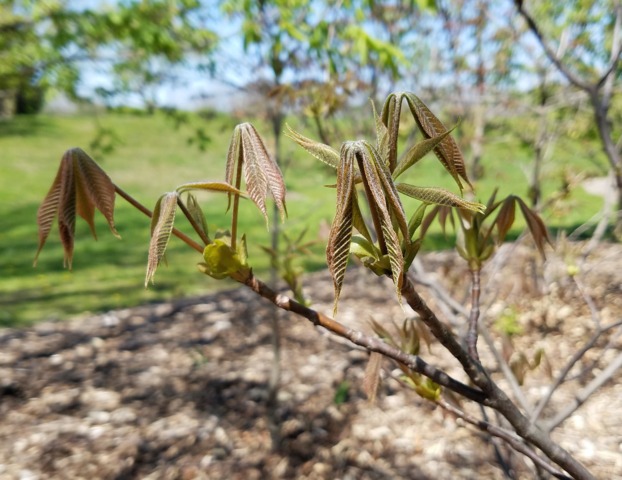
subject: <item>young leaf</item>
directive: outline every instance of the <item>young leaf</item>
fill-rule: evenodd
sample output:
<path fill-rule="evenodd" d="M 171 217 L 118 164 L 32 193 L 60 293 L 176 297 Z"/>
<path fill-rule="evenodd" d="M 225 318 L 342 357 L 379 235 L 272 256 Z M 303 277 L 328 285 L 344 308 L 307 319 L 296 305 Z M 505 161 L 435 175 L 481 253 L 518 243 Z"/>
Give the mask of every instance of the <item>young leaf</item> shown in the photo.
<path fill-rule="evenodd" d="M 380 381 L 380 372 L 383 356 L 377 352 L 371 352 L 364 374 L 363 382 L 362 386 L 363 390 L 367 396 L 369 401 L 373 404 L 377 397 L 377 392 Z"/>
<path fill-rule="evenodd" d="M 188 192 L 186 202 L 186 207 L 192 218 L 195 225 L 200 229 L 202 233 L 201 237 L 209 240 L 209 236 L 207 222 L 204 214 L 195 196 L 189 193 Z"/>
<path fill-rule="evenodd" d="M 507 234 L 515 221 L 515 197 L 509 195 L 503 202 L 495 220 L 498 233 L 498 242 L 501 243 L 505 240 Z"/>
<path fill-rule="evenodd" d="M 194 182 L 183 184 L 177 187 L 176 191 L 180 194 L 192 190 L 204 190 L 216 192 L 223 192 L 231 194 L 243 195 L 243 192 L 234 187 L 230 183 L 222 182 L 214 181 L 216 182 Z"/>
<path fill-rule="evenodd" d="M 347 154 L 347 143 L 342 148 L 341 163 L 337 172 L 337 188 L 336 213 L 330 231 L 326 251 L 327 262 L 334 284 L 335 297 L 333 310 L 336 314 L 339 298 L 349 257 L 350 247 L 350 242 L 352 235 L 352 210 L 354 183 L 354 155 Z"/>
<path fill-rule="evenodd" d="M 397 164 L 397 154 L 398 136 L 401 112 L 401 106 L 403 94 L 391 93 L 385 101 L 381 114 L 382 121 L 386 127 L 388 132 L 388 166 L 390 171 L 394 171 Z"/>
<path fill-rule="evenodd" d="M 545 242 L 551 244 L 551 243 L 547 228 L 542 220 L 535 211 L 529 208 L 521 198 L 515 197 L 518 203 L 537 248 L 543 258 L 545 257 L 544 248 Z"/>
<path fill-rule="evenodd" d="M 317 159 L 330 166 L 335 169 L 338 169 L 340 156 L 338 151 L 327 145 L 310 139 L 300 134 L 287 125 L 286 126 L 287 130 L 285 134 L 297 143 L 309 153 Z"/>
<path fill-rule="evenodd" d="M 285 184 L 279 168 L 274 160 L 270 157 L 262 140 L 255 128 L 250 123 L 244 123 L 235 128 L 240 128 L 243 156 L 243 162 L 245 181 L 249 196 L 260 210 L 268 223 L 268 216 L 265 203 L 268 192 L 271 194 L 283 220 L 286 214 L 285 196 L 286 192 Z"/>
<path fill-rule="evenodd" d="M 399 227 L 404 237 L 405 241 L 409 242 L 407 222 L 404 211 L 392 181 L 386 178 L 388 174 L 388 168 L 382 169 L 383 165 L 381 160 L 374 153 L 374 149 L 366 142 L 351 142 L 343 146 L 351 152 L 348 156 L 355 156 L 358 162 L 372 211 L 376 212 L 381 231 L 376 233 L 382 236 L 390 262 L 392 279 L 395 285 L 397 296 L 401 303 L 401 289 L 403 284 L 404 260 L 397 233 L 393 227 L 393 218 L 397 218 Z M 392 210 L 387 209 L 387 203 Z"/>
<path fill-rule="evenodd" d="M 105 217 L 113 234 L 120 237 L 115 228 L 113 216 L 114 211 L 115 187 L 106 173 L 80 148 L 73 148 L 64 153 L 56 176 L 49 191 L 38 210 L 37 219 L 39 234 L 39 242 L 34 261 L 34 266 L 50 232 L 54 219 L 58 217 L 59 232 L 64 251 L 64 265 L 71 269 L 75 231 L 75 218 L 77 213 L 88 223 L 92 233 L 96 237 L 94 222 L 94 212 L 97 208 Z"/>
<path fill-rule="evenodd" d="M 395 180 L 396 178 L 420 160 L 432 150 L 438 146 L 453 130 L 453 129 L 433 137 L 422 140 L 411 147 L 404 155 L 392 175 Z"/>
<path fill-rule="evenodd" d="M 470 187 L 471 185 L 466 172 L 466 168 L 463 156 L 456 142 L 451 136 L 446 136 L 434 150 L 442 164 L 452 176 L 460 188 L 463 188 L 460 178 L 462 178 Z M 417 96 L 411 93 L 406 93 L 402 96 L 406 99 L 414 118 L 422 132 L 429 138 L 435 137 L 444 133 L 448 130 L 443 124 Z"/>
<path fill-rule="evenodd" d="M 426 203 L 454 207 L 462 208 L 473 211 L 483 213 L 486 207 L 482 204 L 468 201 L 444 189 L 432 187 L 419 187 L 401 183 L 397 183 L 396 187 L 398 191 L 406 195 Z"/>
<path fill-rule="evenodd" d="M 145 287 L 151 281 L 152 283 L 156 271 L 163 257 L 173 229 L 178 197 L 178 192 L 169 192 L 160 197 L 156 205 L 152 219 L 152 230 L 145 281 Z"/>

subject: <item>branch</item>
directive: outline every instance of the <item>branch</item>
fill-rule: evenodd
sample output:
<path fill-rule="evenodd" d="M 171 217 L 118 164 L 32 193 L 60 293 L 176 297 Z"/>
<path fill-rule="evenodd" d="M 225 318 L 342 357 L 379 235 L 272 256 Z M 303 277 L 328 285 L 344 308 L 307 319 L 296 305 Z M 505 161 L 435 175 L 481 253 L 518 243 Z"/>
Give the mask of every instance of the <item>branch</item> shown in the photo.
<path fill-rule="evenodd" d="M 115 184 L 115 192 L 123 198 L 129 203 L 151 219 L 154 213 L 150 210 L 144 206 L 130 195 Z M 172 233 L 191 247 L 203 255 L 204 248 L 198 243 L 193 240 L 185 234 L 177 229 L 173 228 Z"/>
<path fill-rule="evenodd" d="M 480 363 L 471 358 L 465 350 L 458 342 L 453 334 L 437 317 L 415 290 L 411 281 L 406 276 L 402 290 L 402 296 L 417 313 L 439 341 L 461 364 L 466 373 L 476 386 L 480 388 L 487 397 L 487 403 L 507 419 L 518 435 L 544 452 L 548 458 L 571 474 L 575 479 L 594 479 L 591 473 L 567 451 L 551 440 L 550 436 L 544 431 L 531 423 L 528 418 L 524 416 L 503 390 L 494 383 Z"/>
<path fill-rule="evenodd" d="M 377 338 L 369 336 L 360 331 L 352 329 L 319 312 L 305 306 L 282 294 L 278 294 L 264 283 L 251 274 L 241 282 L 258 294 L 271 302 L 281 309 L 295 313 L 306 318 L 316 326 L 320 326 L 339 336 L 347 339 L 353 343 L 370 351 L 380 353 L 431 379 L 438 384 L 468 399 L 484 405 L 488 405 L 486 395 L 480 391 L 462 383 L 449 376 L 443 371 L 427 363 L 418 356 L 414 355 L 409 355 Z"/>
<path fill-rule="evenodd" d="M 535 451 L 521 441 L 521 439 L 512 432 L 492 424 L 486 421 L 477 419 L 473 417 L 441 398 L 436 402 L 439 406 L 460 418 L 484 432 L 501 439 L 507 443 L 515 450 L 523 454 L 529 458 L 536 464 L 551 474 L 556 478 L 564 480 L 571 480 L 571 477 L 566 476 L 565 474 L 551 465 L 544 459 L 537 455 Z"/>
<path fill-rule="evenodd" d="M 536 37 L 546 55 L 568 81 L 577 87 L 585 91 L 590 91 L 594 90 L 594 86 L 586 82 L 573 73 L 557 56 L 556 53 L 545 40 L 542 32 L 531 15 L 523 8 L 523 0 L 514 0 L 515 5 L 519 14 L 523 17 L 527 24 L 529 29 Z"/>
<path fill-rule="evenodd" d="M 532 408 L 526 398 L 511 369 L 508 364 L 499 353 L 494 344 L 494 342 L 485 324 L 480 322 L 478 328 L 483 337 L 486 344 L 490 350 L 506 380 L 509 384 L 520 406 L 527 412 L 531 412 Z M 454 299 L 447 291 L 444 287 L 437 282 L 429 278 L 420 260 L 416 258 L 413 264 L 417 276 L 414 281 L 431 289 L 436 298 L 445 304 L 456 313 L 463 316 L 465 319 L 469 319 L 469 313 L 465 307 Z"/>
<path fill-rule="evenodd" d="M 545 431 L 550 432 L 558 426 L 577 410 L 594 392 L 608 381 L 609 381 L 618 369 L 622 367 L 622 353 L 620 353 L 612 362 L 583 389 L 576 395 L 574 400 L 562 411 L 551 420 L 544 425 Z"/>

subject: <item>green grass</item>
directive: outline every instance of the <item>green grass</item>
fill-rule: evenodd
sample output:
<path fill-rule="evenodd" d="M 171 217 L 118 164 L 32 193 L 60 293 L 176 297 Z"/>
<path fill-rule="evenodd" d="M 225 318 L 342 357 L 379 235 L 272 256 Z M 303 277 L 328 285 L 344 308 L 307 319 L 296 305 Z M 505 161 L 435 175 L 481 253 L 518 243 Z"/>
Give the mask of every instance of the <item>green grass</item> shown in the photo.
<path fill-rule="evenodd" d="M 228 282 L 218 282 L 198 273 L 195 266 L 202 257 L 173 237 L 167 253 L 168 265 L 157 270 L 155 285 L 146 290 L 143 286 L 149 236 L 149 220 L 118 198 L 115 214 L 116 224 L 122 240 L 112 237 L 103 218 L 97 213 L 98 242 L 92 239 L 85 223 L 78 220 L 73 272 L 62 269 L 62 250 L 54 229 L 35 270 L 32 263 L 37 244 L 36 211 L 54 177 L 62 152 L 77 145 L 87 150 L 97 130 L 93 116 L 54 117 L 53 116 L 19 117 L 0 124 L 0 215 L 2 230 L 0 241 L 0 325 L 28 324 L 45 319 L 64 319 L 73 315 L 198 294 L 233 285 Z M 95 158 L 117 184 L 151 209 L 160 194 L 185 182 L 223 178 L 226 153 L 234 121 L 226 116 L 217 116 L 205 124 L 212 141 L 203 153 L 187 141 L 200 121 L 192 116 L 192 124 L 175 131 L 171 121 L 162 115 L 148 116 L 112 113 L 98 117 L 100 124 L 115 130 L 122 142 L 112 153 Z M 308 227 L 308 241 L 316 237 L 322 223 L 329 224 L 334 212 L 334 190 L 322 187 L 335 181 L 330 169 L 307 155 L 285 138 L 283 143 L 289 215 L 283 228 L 293 235 Z M 510 142 L 488 144 L 484 161 L 487 176 L 476 185 L 483 200 L 500 184 L 502 193 L 526 194 L 526 177 L 523 170 L 529 161 L 529 154 Z M 270 244 L 265 222 L 248 200 L 241 210 L 240 229 L 249 239 L 251 265 L 260 276 L 265 276 L 269 262 L 258 246 Z M 548 220 L 553 226 L 570 228 L 584 222 L 600 209 L 600 199 L 577 191 L 567 203 L 567 209 L 550 213 Z M 401 180 L 424 186 L 443 186 L 455 191 L 450 179 L 431 155 Z M 554 163 L 545 186 L 548 194 L 556 188 L 557 169 L 572 168 L 578 171 L 593 167 L 571 146 L 559 154 L 558 163 Z M 226 198 L 215 194 L 200 194 L 211 230 L 229 227 L 229 217 L 225 214 Z M 318 245 L 316 258 L 305 259 L 307 268 L 315 269 L 323 267 L 322 247 Z M 436 248 L 448 245 L 435 229 L 427 248 Z M 271 147 L 269 128 L 260 122 L 256 126 Z M 191 233 L 181 214 L 177 226 L 186 232 Z M 417 202 L 405 200 L 407 210 L 414 208 Z M 302 130 L 314 138 L 313 132 Z"/>

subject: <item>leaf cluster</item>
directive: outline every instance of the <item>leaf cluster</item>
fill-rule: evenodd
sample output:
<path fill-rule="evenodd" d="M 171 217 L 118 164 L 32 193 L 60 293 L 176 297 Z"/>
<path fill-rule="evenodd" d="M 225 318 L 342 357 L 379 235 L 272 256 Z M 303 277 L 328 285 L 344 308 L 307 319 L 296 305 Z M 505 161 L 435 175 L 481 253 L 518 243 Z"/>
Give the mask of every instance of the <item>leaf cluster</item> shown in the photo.
<path fill-rule="evenodd" d="M 344 142 L 339 152 L 328 145 L 310 139 L 290 129 L 288 135 L 312 155 L 337 171 L 337 209 L 332 225 L 326 250 L 327 263 L 333 279 L 335 294 L 335 311 L 343 283 L 350 253 L 360 258 L 364 265 L 377 274 L 390 276 L 395 286 L 396 295 L 400 298 L 404 275 L 418 252 L 424 231 L 420 229 L 426 207 L 432 204 L 483 212 L 485 207 L 446 190 L 433 187 L 423 187 L 397 182 L 397 178 L 414 166 L 432 151 L 462 191 L 464 182 L 470 186 L 463 157 L 451 133 L 421 100 L 413 93 L 395 93 L 387 98 L 379 116 L 373 108 L 376 130 L 376 140 L 374 144 L 364 140 Z M 398 138 L 402 109 L 405 102 L 423 139 L 412 146 L 398 159 Z M 422 205 L 411 215 L 407 215 L 400 199 L 400 194 L 420 200 Z M 370 221 L 363 216 L 366 209 L 369 213 Z"/>
<path fill-rule="evenodd" d="M 547 228 L 537 212 L 529 207 L 524 200 L 515 195 L 510 195 L 500 201 L 496 199 L 497 191 L 495 190 L 487 202 L 485 211 L 477 211 L 461 209 L 452 209 L 442 205 L 438 205 L 431 210 L 423 221 L 423 229 L 427 230 L 432 222 L 436 218 L 445 232 L 448 221 L 456 230 L 458 234 L 456 246 L 458 252 L 468 263 L 471 270 L 480 270 L 484 262 L 492 256 L 498 246 L 504 242 L 516 219 L 516 210 L 517 206 L 524 219 L 536 247 L 541 255 L 545 256 L 544 250 L 546 243 L 551 243 Z"/>

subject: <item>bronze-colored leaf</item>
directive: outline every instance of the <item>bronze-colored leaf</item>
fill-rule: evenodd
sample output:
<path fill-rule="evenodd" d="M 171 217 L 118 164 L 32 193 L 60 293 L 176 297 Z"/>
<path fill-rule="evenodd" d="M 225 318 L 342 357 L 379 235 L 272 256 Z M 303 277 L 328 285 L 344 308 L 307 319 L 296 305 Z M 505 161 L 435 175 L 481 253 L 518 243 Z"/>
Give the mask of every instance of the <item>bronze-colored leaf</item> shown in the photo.
<path fill-rule="evenodd" d="M 380 382 L 380 372 L 383 356 L 377 352 L 371 352 L 364 374 L 362 388 L 371 404 L 375 403 L 377 396 L 378 387 Z"/>
<path fill-rule="evenodd" d="M 266 197 L 269 191 L 273 198 L 283 220 L 286 214 L 285 196 L 286 190 L 282 174 L 277 164 L 270 156 L 261 138 L 255 128 L 249 123 L 240 124 L 241 139 L 242 143 L 245 181 L 249 196 L 260 210 L 268 223 L 268 216 L 265 204 Z"/>
<path fill-rule="evenodd" d="M 551 243 L 547 228 L 543 221 L 537 213 L 528 207 L 526 203 L 520 197 L 515 197 L 518 203 L 534 241 L 538 250 L 543 257 L 545 257 L 544 247 L 546 243 L 552 244 Z"/>
<path fill-rule="evenodd" d="M 366 149 L 381 185 L 385 195 L 386 203 L 389 209 L 389 214 L 396 222 L 407 244 L 410 240 L 408 233 L 408 223 L 405 212 L 389 169 L 380 157 L 377 151 L 367 142 L 362 142 Z"/>
<path fill-rule="evenodd" d="M 509 196 L 501 203 L 501 207 L 494 222 L 496 224 L 498 233 L 498 243 L 503 243 L 515 220 L 515 200 L 513 196 Z"/>
<path fill-rule="evenodd" d="M 398 164 L 395 170 L 392 174 L 393 178 L 395 179 L 415 164 L 431 151 L 439 145 L 452 131 L 453 129 L 441 134 L 418 142 L 408 150 Z"/>
<path fill-rule="evenodd" d="M 241 180 L 241 174 L 236 176 L 236 167 L 241 173 L 241 163 L 243 162 L 242 151 L 241 132 L 240 125 L 237 125 L 234 129 L 228 150 L 225 172 L 225 181 L 229 184 L 234 186 L 239 189 Z M 231 207 L 231 193 L 228 197 L 229 201 L 227 210 Z"/>
<path fill-rule="evenodd" d="M 388 133 L 388 165 L 390 172 L 394 171 L 397 164 L 397 155 L 398 137 L 400 121 L 402 100 L 404 94 L 400 93 L 392 93 L 386 98 L 381 114 L 382 122 L 386 125 Z"/>
<path fill-rule="evenodd" d="M 456 142 L 451 136 L 446 136 L 434 151 L 445 168 L 452 176 L 461 189 L 463 188 L 460 178 L 462 178 L 470 187 L 471 185 L 467 175 L 465 163 L 461 152 Z M 420 129 L 428 138 L 432 138 L 442 134 L 448 130 L 443 124 L 417 96 L 411 93 L 406 93 L 402 95 L 406 99 L 412 114 Z"/>
<path fill-rule="evenodd" d="M 317 159 L 330 166 L 335 169 L 338 169 L 340 158 L 339 152 L 333 148 L 325 144 L 310 139 L 300 134 L 294 130 L 288 125 L 286 125 L 286 130 L 285 134 Z"/>
<path fill-rule="evenodd" d="M 77 182 L 84 188 L 85 199 L 81 196 L 78 197 L 78 213 L 83 209 L 82 204 L 87 203 L 90 205 L 84 209 L 90 212 L 90 218 L 82 217 L 88 221 L 92 228 L 94 236 L 96 231 L 92 225 L 93 217 L 93 211 L 92 206 L 98 209 L 106 219 L 113 234 L 119 238 L 119 235 L 115 228 L 114 221 L 114 213 L 115 187 L 108 175 L 99 167 L 95 161 L 91 158 L 82 150 L 78 148 L 70 150 L 73 157 Z"/>
<path fill-rule="evenodd" d="M 352 211 L 354 183 L 354 154 L 347 149 L 347 144 L 343 144 L 340 163 L 337 173 L 337 188 L 336 213 L 330 231 L 326 251 L 327 264 L 333 280 L 335 296 L 333 311 L 336 313 L 339 298 L 349 257 L 350 247 L 350 240 L 352 236 Z"/>
<path fill-rule="evenodd" d="M 371 101 L 373 116 L 375 121 L 376 135 L 376 148 L 379 153 L 381 158 L 386 162 L 387 167 L 389 167 L 389 131 L 387 127 L 380 116 L 377 114 L 374 103 L 375 102 Z"/>
<path fill-rule="evenodd" d="M 349 144 L 345 144 L 347 149 L 351 150 L 357 159 L 372 210 L 376 212 L 381 231 L 376 233 L 382 236 L 390 262 L 392 278 L 395 286 L 398 299 L 401 303 L 401 289 L 403 284 L 404 260 L 399 239 L 397 233 L 393 227 L 393 218 L 387 206 L 388 201 L 392 209 L 395 209 L 394 200 L 387 190 L 385 190 L 384 175 L 381 167 L 383 163 L 373 156 L 373 147 L 365 142 L 352 142 Z M 408 242 L 408 227 L 403 208 L 401 208 L 402 219 L 398 222 L 404 237 Z M 398 205 L 402 207 L 398 197 Z M 392 210 L 397 215 L 397 210 Z"/>
<path fill-rule="evenodd" d="M 113 234 L 118 237 L 113 218 L 114 208 L 115 186 L 105 172 L 82 150 L 78 148 L 73 148 L 65 152 L 53 183 L 45 198 L 39 208 L 37 216 L 37 221 L 39 232 L 39 243 L 34 262 L 35 266 L 39 255 L 49 235 L 54 219 L 58 219 L 60 237 L 64 252 L 64 265 L 71 269 L 72 263 L 75 232 L 75 220 L 76 214 L 80 215 L 88 224 L 95 238 L 94 213 L 97 208 L 106 219 Z"/>
<path fill-rule="evenodd" d="M 165 253 L 173 228 L 177 206 L 178 192 L 168 192 L 160 197 L 157 202 L 152 219 L 152 230 L 145 281 L 145 287 L 151 281 L 152 283 L 156 271 Z"/>
<path fill-rule="evenodd" d="M 434 204 L 461 208 L 477 212 L 483 213 L 486 207 L 480 203 L 467 201 L 461 197 L 441 188 L 429 187 L 419 187 L 402 183 L 397 183 L 396 187 L 398 191 L 408 196 L 429 204 Z"/>
<path fill-rule="evenodd" d="M 358 195 L 356 189 L 353 189 L 352 196 L 352 219 L 353 227 L 370 242 L 373 242 L 372 237 L 366 224 L 358 202 Z"/>

